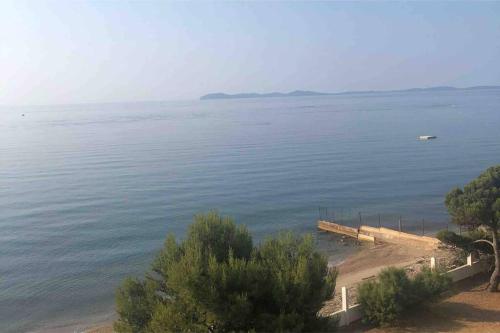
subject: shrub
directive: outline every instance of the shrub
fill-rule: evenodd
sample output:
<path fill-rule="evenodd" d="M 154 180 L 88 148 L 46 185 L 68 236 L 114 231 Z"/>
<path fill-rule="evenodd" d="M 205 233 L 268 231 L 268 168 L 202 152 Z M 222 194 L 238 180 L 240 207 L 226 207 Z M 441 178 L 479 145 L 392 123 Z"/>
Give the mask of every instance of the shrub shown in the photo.
<path fill-rule="evenodd" d="M 336 271 L 328 268 L 326 258 L 315 251 L 311 236 L 298 237 L 288 233 L 268 239 L 258 246 L 253 246 L 252 239 L 246 227 L 237 227 L 232 220 L 220 217 L 217 213 L 195 216 L 195 222 L 190 226 L 186 239 L 178 243 L 173 236 L 168 237 L 163 248 L 158 255 L 144 281 L 126 280 L 117 293 L 117 310 L 119 317 L 114 327 L 117 332 L 127 332 L 230 331 L 300 331 L 325 330 L 330 323 L 327 319 L 320 319 L 317 314 L 324 301 L 331 297 L 335 286 Z"/>
<path fill-rule="evenodd" d="M 415 296 L 413 302 L 416 304 L 424 302 L 431 301 L 438 297 L 440 294 L 449 289 L 451 281 L 450 277 L 438 271 L 433 271 L 429 268 L 425 268 L 416 275 L 412 282 L 413 288 L 413 295 Z"/>
<path fill-rule="evenodd" d="M 451 231 L 445 230 L 440 230 L 436 235 L 437 238 L 442 242 L 448 245 L 450 245 L 461 249 L 468 250 L 472 248 L 472 239 L 468 237 L 456 234 L 456 233 Z"/>
<path fill-rule="evenodd" d="M 393 323 L 408 309 L 425 301 L 432 300 L 449 287 L 450 279 L 446 276 L 436 272 L 426 269 L 416 275 L 412 281 L 408 278 L 404 269 L 390 267 L 381 271 L 376 281 L 368 281 L 361 284 L 358 289 L 358 299 L 362 307 L 364 322 L 381 326 L 385 326 Z"/>
<path fill-rule="evenodd" d="M 362 307 L 363 313 L 363 321 L 380 325 L 386 325 L 395 321 L 409 303 L 411 296 L 411 283 L 403 269 L 398 269 L 393 267 L 389 267 L 381 271 L 377 281 L 368 281 L 361 284 L 358 291 L 358 299 Z"/>

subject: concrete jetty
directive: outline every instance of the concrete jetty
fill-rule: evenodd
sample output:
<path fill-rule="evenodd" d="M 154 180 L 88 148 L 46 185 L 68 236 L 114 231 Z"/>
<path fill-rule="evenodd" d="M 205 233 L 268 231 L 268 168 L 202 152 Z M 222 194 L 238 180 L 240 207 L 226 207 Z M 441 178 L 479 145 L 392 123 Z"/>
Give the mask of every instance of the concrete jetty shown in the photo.
<path fill-rule="evenodd" d="M 383 227 L 378 228 L 362 225 L 357 228 L 346 226 L 336 223 L 327 221 L 319 220 L 318 225 L 319 229 L 327 232 L 331 232 L 355 238 L 361 241 L 396 243 L 399 244 L 406 244 L 410 243 L 418 246 L 435 247 L 440 244 L 439 240 L 433 237 L 423 236 L 416 235 L 391 229 Z"/>

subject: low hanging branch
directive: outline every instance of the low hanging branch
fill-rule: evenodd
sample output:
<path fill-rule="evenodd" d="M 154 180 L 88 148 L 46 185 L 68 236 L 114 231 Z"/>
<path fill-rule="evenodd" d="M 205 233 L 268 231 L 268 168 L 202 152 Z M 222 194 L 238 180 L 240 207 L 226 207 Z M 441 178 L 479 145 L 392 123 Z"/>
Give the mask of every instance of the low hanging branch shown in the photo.
<path fill-rule="evenodd" d="M 488 244 L 494 248 L 494 246 L 493 242 L 492 242 L 488 240 L 481 239 L 479 240 L 473 241 L 473 243 L 475 243 L 484 242 Z"/>

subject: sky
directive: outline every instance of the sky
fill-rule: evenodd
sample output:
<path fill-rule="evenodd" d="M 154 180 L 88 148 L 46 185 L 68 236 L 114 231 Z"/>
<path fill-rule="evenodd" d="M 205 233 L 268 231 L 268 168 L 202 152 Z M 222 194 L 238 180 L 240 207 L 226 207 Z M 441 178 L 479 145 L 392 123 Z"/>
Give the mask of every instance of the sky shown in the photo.
<path fill-rule="evenodd" d="M 0 5 L 0 105 L 52 104 L 194 99 L 204 94 L 215 92 L 261 92 L 303 90 L 330 92 L 357 90 L 379 90 L 448 85 L 461 87 L 479 85 L 500 85 L 500 2 L 209 2 L 41 1 L 1 0 Z"/>

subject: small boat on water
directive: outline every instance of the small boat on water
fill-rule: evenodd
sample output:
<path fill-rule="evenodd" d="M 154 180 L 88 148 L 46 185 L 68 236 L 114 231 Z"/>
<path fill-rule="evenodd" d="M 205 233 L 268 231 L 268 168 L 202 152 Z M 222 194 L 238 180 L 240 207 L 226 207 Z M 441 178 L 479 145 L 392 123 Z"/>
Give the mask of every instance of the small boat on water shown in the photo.
<path fill-rule="evenodd" d="M 423 136 L 419 136 L 418 139 L 421 140 L 427 140 L 436 139 L 437 137 L 438 136 L 426 135 L 421 135 Z"/>

